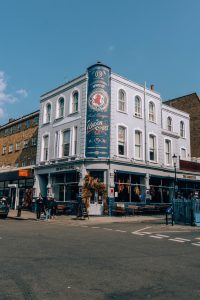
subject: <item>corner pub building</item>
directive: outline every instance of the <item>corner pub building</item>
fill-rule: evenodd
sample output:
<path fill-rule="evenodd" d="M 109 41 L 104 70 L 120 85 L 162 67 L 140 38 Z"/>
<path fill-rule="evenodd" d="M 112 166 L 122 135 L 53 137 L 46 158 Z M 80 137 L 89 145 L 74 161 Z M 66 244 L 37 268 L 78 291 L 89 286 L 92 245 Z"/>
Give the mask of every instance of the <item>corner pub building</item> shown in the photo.
<path fill-rule="evenodd" d="M 174 179 L 176 174 L 178 188 L 186 195 L 194 191 L 200 190 L 199 165 L 193 169 L 190 164 L 190 151 L 189 114 L 163 104 L 160 95 L 154 91 L 153 86 L 149 89 L 112 72 L 108 66 L 98 62 L 87 69 L 86 73 L 52 90 L 41 96 L 40 105 L 40 116 L 37 155 L 37 161 L 35 169 L 35 186 L 37 197 L 40 192 L 43 196 L 52 195 L 59 201 L 75 201 L 82 190 L 85 175 L 89 174 L 105 183 L 107 189 L 109 206 L 115 203 L 137 204 L 146 202 L 155 203 L 169 203 L 172 199 L 174 191 Z M 89 213 L 93 215 L 100 215 L 103 211 L 102 199 L 92 195 L 90 202 Z M 175 155 L 178 159 L 175 165 L 172 158 Z"/>

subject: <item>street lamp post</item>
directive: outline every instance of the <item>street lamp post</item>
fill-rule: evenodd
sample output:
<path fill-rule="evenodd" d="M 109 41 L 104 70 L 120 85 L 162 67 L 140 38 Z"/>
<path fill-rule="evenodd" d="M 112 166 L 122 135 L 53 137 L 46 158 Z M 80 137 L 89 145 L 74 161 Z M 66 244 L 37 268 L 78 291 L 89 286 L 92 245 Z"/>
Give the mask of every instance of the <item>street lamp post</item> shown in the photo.
<path fill-rule="evenodd" d="M 177 156 L 174 154 L 172 157 L 174 168 L 174 199 L 175 197 L 176 188 L 177 180 L 176 172 L 177 160 Z"/>

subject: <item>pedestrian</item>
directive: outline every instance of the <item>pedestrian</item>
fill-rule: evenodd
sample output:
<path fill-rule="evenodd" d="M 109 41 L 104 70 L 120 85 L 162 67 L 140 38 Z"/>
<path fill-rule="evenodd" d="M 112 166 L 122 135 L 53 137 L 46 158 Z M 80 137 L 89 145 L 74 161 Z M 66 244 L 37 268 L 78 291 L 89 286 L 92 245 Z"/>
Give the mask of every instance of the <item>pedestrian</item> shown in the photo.
<path fill-rule="evenodd" d="M 52 204 L 52 197 L 48 197 L 47 201 L 46 210 L 46 221 L 49 221 L 51 218 Z"/>
<path fill-rule="evenodd" d="M 36 201 L 36 219 L 39 220 L 40 220 L 41 214 L 42 211 L 44 206 L 43 203 L 43 199 L 41 193 Z"/>
<path fill-rule="evenodd" d="M 52 200 L 52 206 L 51 204 L 52 208 L 51 213 L 52 219 L 55 219 L 56 217 L 56 212 L 57 204 L 54 198 Z"/>

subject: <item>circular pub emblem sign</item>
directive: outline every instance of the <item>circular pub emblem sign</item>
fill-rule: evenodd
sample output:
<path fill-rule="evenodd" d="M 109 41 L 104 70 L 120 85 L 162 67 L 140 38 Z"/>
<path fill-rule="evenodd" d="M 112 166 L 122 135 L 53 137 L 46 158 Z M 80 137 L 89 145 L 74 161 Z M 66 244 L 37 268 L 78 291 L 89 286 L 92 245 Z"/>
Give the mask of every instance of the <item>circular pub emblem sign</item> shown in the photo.
<path fill-rule="evenodd" d="M 90 108 L 96 111 L 106 111 L 108 106 L 108 96 L 104 91 L 100 91 L 96 90 L 90 95 L 89 100 L 89 104 Z"/>

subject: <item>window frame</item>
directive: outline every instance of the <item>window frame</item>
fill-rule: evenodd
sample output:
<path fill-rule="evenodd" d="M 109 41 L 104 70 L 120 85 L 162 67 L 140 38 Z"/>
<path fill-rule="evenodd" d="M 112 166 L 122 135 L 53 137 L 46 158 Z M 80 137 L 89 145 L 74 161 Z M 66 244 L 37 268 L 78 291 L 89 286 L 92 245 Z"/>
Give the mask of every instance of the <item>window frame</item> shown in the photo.
<path fill-rule="evenodd" d="M 157 149 L 157 137 L 154 133 L 150 133 L 149 136 L 149 141 L 148 145 L 149 153 L 149 161 L 152 162 L 156 162 L 158 161 L 157 152 L 158 152 Z M 154 146 L 152 149 L 150 146 L 150 138 L 153 137 L 153 142 Z M 154 155 L 154 159 L 151 159 L 151 153 L 152 151 Z M 153 149 L 153 151 L 150 150 Z"/>
<path fill-rule="evenodd" d="M 169 115 L 167 118 L 167 130 L 171 132 L 173 131 L 173 124 L 172 119 Z"/>
<path fill-rule="evenodd" d="M 185 125 L 184 121 L 180 121 L 180 136 L 181 138 L 185 138 Z"/>
<path fill-rule="evenodd" d="M 57 113 L 56 118 L 62 118 L 64 117 L 65 107 L 65 98 L 62 96 L 61 95 L 57 101 Z M 61 105 L 61 100 L 63 100 L 63 105 L 62 107 Z M 61 106 L 62 108 L 61 110 Z"/>
<path fill-rule="evenodd" d="M 71 97 L 71 101 L 70 114 L 73 114 L 78 112 L 79 110 L 79 96 L 80 94 L 78 90 L 74 90 L 72 93 Z M 77 95 L 76 101 L 75 102 L 75 97 L 76 93 Z"/>
<path fill-rule="evenodd" d="M 149 118 L 148 118 L 150 122 L 156 123 L 156 107 L 154 102 L 153 101 L 149 101 Z M 151 108 L 152 106 L 152 110 Z"/>
<path fill-rule="evenodd" d="M 48 161 L 49 159 L 49 144 L 50 138 L 49 134 L 44 134 L 42 138 L 42 155 L 41 160 L 44 161 Z M 45 143 L 45 139 L 47 139 L 47 143 Z"/>
<path fill-rule="evenodd" d="M 62 132 L 62 155 L 63 159 L 65 157 L 69 157 L 71 154 L 71 130 L 72 129 L 68 128 L 63 131 Z M 64 143 L 64 134 L 66 133 L 69 132 L 69 143 Z M 65 147 L 66 145 L 70 145 L 68 147 L 68 155 L 65 155 L 65 149 L 66 151 Z"/>
<path fill-rule="evenodd" d="M 135 104 L 134 108 L 135 112 L 134 110 L 134 116 L 138 118 L 142 118 L 142 102 L 141 98 L 137 95 L 135 97 L 135 101 L 134 105 Z"/>
<path fill-rule="evenodd" d="M 164 148 L 165 150 L 165 165 L 170 166 L 172 165 L 172 143 L 171 139 L 168 139 L 168 138 L 164 140 L 165 142 Z"/>
<path fill-rule="evenodd" d="M 128 155 L 128 143 L 127 139 L 128 135 L 128 131 L 127 126 L 126 126 L 122 124 L 118 124 L 117 131 L 117 152 L 118 156 L 127 157 Z M 123 128 L 124 130 L 124 141 L 120 140 L 119 136 L 120 128 Z M 121 146 L 123 147 L 123 151 L 124 153 L 122 154 L 120 153 L 119 148 Z"/>
<path fill-rule="evenodd" d="M 137 160 L 142 160 L 143 158 L 143 132 L 141 130 L 137 129 L 134 132 L 134 158 Z M 136 144 L 136 133 L 139 133 L 139 144 Z M 139 149 L 140 156 L 136 156 L 136 147 L 140 148 Z"/>
<path fill-rule="evenodd" d="M 123 113 L 127 113 L 127 100 L 126 93 L 124 89 L 119 89 L 118 92 L 118 111 Z M 124 94 L 122 95 L 124 96 L 120 98 L 120 93 Z"/>

